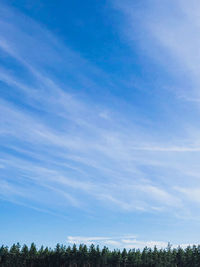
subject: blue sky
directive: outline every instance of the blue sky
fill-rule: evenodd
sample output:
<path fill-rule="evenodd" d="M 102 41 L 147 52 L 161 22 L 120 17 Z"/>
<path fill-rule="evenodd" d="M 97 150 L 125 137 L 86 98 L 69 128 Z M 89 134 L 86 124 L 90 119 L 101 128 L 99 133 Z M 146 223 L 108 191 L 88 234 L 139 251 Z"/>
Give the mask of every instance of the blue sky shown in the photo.
<path fill-rule="evenodd" d="M 63 1 L 3 0 L 0 5 L 0 183 L 0 234 L 2 243 L 10 245 L 14 242 L 44 244 L 52 247 L 58 242 L 66 244 L 80 243 L 105 245 L 112 248 L 153 246 L 164 247 L 170 242 L 175 245 L 195 244 L 199 242 L 200 200 L 200 126 L 199 122 L 200 108 L 199 74 L 200 64 L 199 46 L 200 22 L 199 16 L 200 4 L 197 0 L 156 1 L 158 0 L 122 1 Z"/>

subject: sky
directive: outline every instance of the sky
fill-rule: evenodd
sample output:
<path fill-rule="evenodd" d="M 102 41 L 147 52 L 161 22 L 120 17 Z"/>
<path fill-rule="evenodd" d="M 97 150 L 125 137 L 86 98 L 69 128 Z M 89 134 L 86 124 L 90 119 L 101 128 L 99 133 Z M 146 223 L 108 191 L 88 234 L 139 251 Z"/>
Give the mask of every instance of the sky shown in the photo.
<path fill-rule="evenodd" d="M 162 0 L 140 0 L 132 1 L 106 0 L 64 1 L 2 0 L 0 4 L 0 231 L 1 243 L 9 246 L 15 242 L 49 246 L 54 247 L 58 242 L 67 245 L 84 243 L 119 248 L 166 247 L 169 241 L 173 246 L 199 243 L 200 203 L 200 48 L 200 2 L 196 0 Z"/>

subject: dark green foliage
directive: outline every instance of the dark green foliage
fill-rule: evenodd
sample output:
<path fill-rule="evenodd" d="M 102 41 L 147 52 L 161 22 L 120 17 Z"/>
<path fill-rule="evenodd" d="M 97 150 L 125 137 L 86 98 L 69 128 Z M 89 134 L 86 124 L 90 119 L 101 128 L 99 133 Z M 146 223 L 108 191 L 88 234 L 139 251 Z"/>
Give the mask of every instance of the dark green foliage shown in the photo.
<path fill-rule="evenodd" d="M 45 248 L 43 246 L 38 250 L 33 242 L 30 247 L 25 245 L 20 247 L 19 243 L 11 245 L 10 249 L 5 246 L 0 246 L 0 267 L 200 267 L 200 246 L 187 247 L 186 250 L 180 247 L 172 249 L 170 245 L 165 249 L 158 250 L 156 247 L 153 249 L 145 247 L 143 250 L 134 249 L 127 251 L 127 249 L 110 251 L 106 246 L 102 249 L 97 246 L 92 245 L 88 248 L 85 244 L 80 244 L 78 248 L 76 245 L 67 247 L 57 244 L 55 249 Z"/>

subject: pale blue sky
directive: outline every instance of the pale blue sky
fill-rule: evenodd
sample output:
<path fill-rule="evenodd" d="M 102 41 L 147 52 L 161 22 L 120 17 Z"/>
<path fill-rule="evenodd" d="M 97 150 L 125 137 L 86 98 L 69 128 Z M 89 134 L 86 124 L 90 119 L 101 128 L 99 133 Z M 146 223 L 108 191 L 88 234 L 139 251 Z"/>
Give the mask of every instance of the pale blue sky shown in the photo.
<path fill-rule="evenodd" d="M 200 88 L 200 48 L 200 2 L 193 0 L 160 1 L 156 0 L 125 1 L 63 1 L 3 0 L 0 5 L 0 180 L 0 234 L 2 243 L 9 245 L 14 242 L 43 244 L 53 246 L 58 242 L 66 244 L 79 243 L 107 245 L 113 248 L 153 246 L 163 247 L 169 242 L 175 245 L 199 243 L 200 201 Z"/>

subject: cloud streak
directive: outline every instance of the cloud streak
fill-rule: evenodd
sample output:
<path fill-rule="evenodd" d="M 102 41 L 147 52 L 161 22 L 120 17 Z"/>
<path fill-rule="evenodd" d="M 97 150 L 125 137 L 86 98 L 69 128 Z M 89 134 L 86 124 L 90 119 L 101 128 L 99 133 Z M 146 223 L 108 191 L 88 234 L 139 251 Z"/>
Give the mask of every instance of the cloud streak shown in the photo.
<path fill-rule="evenodd" d="M 168 244 L 167 242 L 159 241 L 145 241 L 139 240 L 132 236 L 107 237 L 93 237 L 75 236 L 68 236 L 67 239 L 67 243 L 71 244 L 77 244 L 75 245 L 84 244 L 88 245 L 95 244 L 100 244 L 101 247 L 105 246 L 118 248 L 119 249 L 125 249 L 123 248 L 130 249 L 142 249 L 146 247 L 150 248 L 154 248 L 155 246 L 158 248 L 167 248 Z"/>
<path fill-rule="evenodd" d="M 193 125 L 188 128 L 181 123 L 172 130 L 171 139 L 165 130 L 155 128 L 154 119 L 133 112 L 129 114 L 129 105 L 111 95 L 109 105 L 104 102 L 99 92 L 98 100 L 92 90 L 108 92 L 109 85 L 117 89 L 118 83 L 113 83 L 112 78 L 105 72 L 83 58 L 76 52 L 71 50 L 56 37 L 33 20 L 4 7 L 0 7 L 1 18 L 0 25 L 0 46 L 2 59 L 0 69 L 1 92 L 0 111 L 2 115 L 0 123 L 1 157 L 1 196 L 11 201 L 29 202 L 30 205 L 54 212 L 65 214 L 67 206 L 71 206 L 75 209 L 91 210 L 95 214 L 95 208 L 90 204 L 95 202 L 103 209 L 111 209 L 129 212 L 138 211 L 155 213 L 165 211 L 173 213 L 182 212 L 190 208 L 185 198 L 185 191 L 176 189 L 188 186 L 188 178 L 191 167 L 194 171 L 194 176 L 198 174 L 199 168 L 196 163 L 200 144 L 198 136 L 199 130 Z M 173 39 L 175 43 L 171 44 L 164 40 L 157 29 L 154 36 L 160 44 L 176 54 L 179 42 Z M 156 26 L 152 23 L 149 30 L 152 36 Z M 128 6 L 124 6 L 119 9 L 127 14 Z M 185 63 L 193 73 L 193 69 L 186 58 Z M 179 127 L 186 131 L 183 135 L 179 136 Z M 116 107 L 125 105 L 125 109 L 119 112 Z M 193 187 L 197 182 L 197 178 L 189 182 Z M 136 245 L 143 246 L 144 242 L 135 241 Z M 116 242 L 120 241 L 107 239 L 107 243 Z M 110 106 L 112 100 L 118 103 Z M 171 32 L 171 28 L 166 27 L 167 32 Z M 133 14 L 129 12 L 131 22 Z M 121 86 L 123 81 L 117 78 Z M 171 117 L 166 115 L 169 122 Z M 71 242 L 77 239 L 70 238 Z"/>

